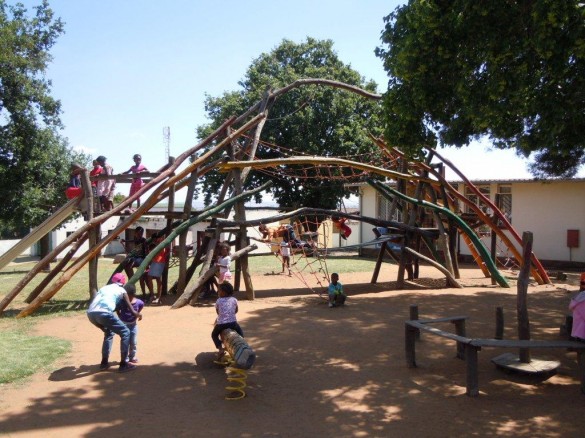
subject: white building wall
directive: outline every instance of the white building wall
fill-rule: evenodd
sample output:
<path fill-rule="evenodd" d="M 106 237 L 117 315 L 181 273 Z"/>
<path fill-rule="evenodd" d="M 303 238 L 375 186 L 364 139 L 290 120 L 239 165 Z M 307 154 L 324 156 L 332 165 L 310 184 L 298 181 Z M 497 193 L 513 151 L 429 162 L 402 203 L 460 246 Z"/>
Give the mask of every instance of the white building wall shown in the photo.
<path fill-rule="evenodd" d="M 369 217 L 376 218 L 378 214 L 377 209 L 377 200 L 376 191 L 370 186 L 360 187 L 360 215 Z M 370 241 L 375 238 L 375 236 L 372 230 L 374 226 L 365 222 L 360 222 L 360 243 L 364 243 Z"/>
<path fill-rule="evenodd" d="M 585 262 L 585 182 L 554 181 L 544 183 L 538 182 L 513 184 L 512 206 L 512 223 L 520 235 L 525 231 L 532 231 L 534 235 L 534 251 L 540 259 L 551 260 Z M 578 248 L 570 249 L 567 245 L 567 230 L 579 230 L 580 240 Z"/>

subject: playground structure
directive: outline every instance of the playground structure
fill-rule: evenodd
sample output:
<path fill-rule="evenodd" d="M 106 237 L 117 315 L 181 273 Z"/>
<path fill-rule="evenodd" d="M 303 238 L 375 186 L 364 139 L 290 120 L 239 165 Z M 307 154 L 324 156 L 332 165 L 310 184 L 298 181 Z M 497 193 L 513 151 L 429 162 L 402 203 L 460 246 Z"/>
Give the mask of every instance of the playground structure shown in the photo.
<path fill-rule="evenodd" d="M 379 100 L 381 96 L 344 83 L 321 79 L 302 79 L 280 89 L 268 91 L 262 99 L 238 117 L 231 117 L 198 144 L 188 149 L 157 172 L 140 176 L 150 178 L 142 188 L 109 211 L 95 216 L 93 210 L 94 200 L 87 171 L 82 172 L 83 195 L 68 202 L 64 209 L 70 214 L 73 206 L 83 202 L 87 222 L 36 264 L 0 302 L 1 313 L 9 304 L 40 271 L 49 266 L 62 251 L 69 248 L 67 256 L 53 267 L 42 283 L 27 298 L 28 305 L 17 316 L 22 317 L 30 315 L 51 298 L 77 273 L 87 264 L 90 272 L 89 289 L 92 294 L 97 290 L 97 262 L 102 249 L 163 199 L 168 199 L 166 238 L 153 249 L 128 282 L 137 282 L 153 256 L 178 237 L 179 278 L 171 289 L 179 296 L 171 308 L 176 309 L 189 303 L 217 270 L 212 261 L 221 233 L 230 232 L 236 235 L 232 257 L 236 262 L 235 290 L 239 290 L 242 278 L 248 299 L 255 299 L 254 290 L 248 266 L 248 253 L 256 247 L 249 244 L 248 227 L 310 214 L 335 220 L 351 219 L 390 229 L 393 235 L 398 236 L 401 250 L 397 253 L 388 248 L 388 240 L 379 240 L 381 246 L 372 282 L 376 281 L 385 254 L 389 254 L 398 262 L 397 288 L 404 288 L 405 274 L 409 280 L 418 277 L 418 260 L 424 260 L 443 272 L 449 284 L 457 287 L 459 275 L 455 250 L 456 235 L 460 234 L 471 249 L 478 265 L 486 275 L 503 287 L 510 287 L 498 269 L 494 245 L 490 254 L 474 229 L 480 224 L 488 227 L 513 256 L 519 266 L 524 262 L 523 256 L 516 248 L 522 241 L 503 213 L 450 163 L 430 147 L 424 161 L 410 160 L 395 148 L 388 146 L 383 138 L 370 137 L 379 150 L 375 156 L 363 155 L 352 159 L 308 156 L 290 156 L 281 152 L 282 158 L 266 160 L 255 159 L 258 148 L 272 146 L 261 140 L 262 128 L 275 101 L 295 88 L 319 85 L 357 94 L 365 99 Z M 251 171 L 283 176 L 289 171 L 297 178 L 342 179 L 347 182 L 367 180 L 380 194 L 392 202 L 392 210 L 401 212 L 402 222 L 353 215 L 338 211 L 304 208 L 260 220 L 246 220 L 245 200 L 268 188 L 269 183 L 246 192 L 242 189 Z M 186 200 L 192 200 L 197 179 L 213 170 L 225 172 L 225 180 L 214 204 L 201 211 L 193 211 L 191 202 L 186 202 L 182 211 L 174 211 L 174 197 L 178 190 L 187 189 Z M 202 244 L 192 257 L 188 267 L 186 234 L 191 226 L 206 219 L 212 220 Z M 21 246 L 0 259 L 0 266 L 11 261 L 22 246 L 29 244 L 40 235 L 47 233 L 66 216 L 62 208 L 59 215 L 36 229 L 34 238 L 25 238 Z M 450 185 L 444 178 L 444 166 L 451 167 L 478 198 L 479 203 L 472 202 Z M 531 254 L 531 274 L 538 283 L 551 283 L 536 255 Z M 113 232 L 100 238 L 100 225 L 115 214 L 123 218 Z M 152 192 L 135 211 L 128 212 L 128 206 L 148 192 Z M 86 240 L 90 242 L 88 250 L 74 259 L 79 246 Z M 473 211 L 472 217 L 463 215 L 460 209 L 461 203 Z M 425 229 L 421 225 L 431 215 L 435 227 Z M 115 175 L 116 182 L 130 182 L 131 176 Z M 380 182 L 380 178 L 395 181 L 395 189 Z M 334 172 L 341 167 L 350 171 L 345 173 Z M 191 281 L 198 267 L 199 273 L 196 281 Z M 233 209 L 235 219 L 227 220 Z M 422 254 L 424 245 L 430 255 Z M 440 160 L 439 164 L 430 163 L 435 158 Z M 310 178 L 307 168 L 313 169 Z M 112 177 L 100 176 L 93 179 Z"/>

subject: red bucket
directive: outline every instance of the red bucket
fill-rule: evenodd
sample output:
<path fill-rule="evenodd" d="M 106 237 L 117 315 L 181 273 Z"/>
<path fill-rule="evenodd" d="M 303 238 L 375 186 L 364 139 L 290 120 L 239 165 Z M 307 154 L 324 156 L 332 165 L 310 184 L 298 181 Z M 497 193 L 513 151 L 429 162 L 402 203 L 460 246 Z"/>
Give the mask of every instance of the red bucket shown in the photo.
<path fill-rule="evenodd" d="M 65 191 L 66 197 L 69 199 L 73 199 L 79 197 L 82 193 L 82 188 L 78 187 L 67 187 Z"/>

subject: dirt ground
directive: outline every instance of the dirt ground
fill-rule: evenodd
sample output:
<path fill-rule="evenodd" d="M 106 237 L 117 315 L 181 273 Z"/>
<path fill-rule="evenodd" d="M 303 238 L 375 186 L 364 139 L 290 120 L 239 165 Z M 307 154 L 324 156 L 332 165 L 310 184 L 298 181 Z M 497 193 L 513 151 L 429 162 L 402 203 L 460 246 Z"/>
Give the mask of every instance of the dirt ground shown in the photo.
<path fill-rule="evenodd" d="M 227 381 L 225 371 L 212 363 L 214 348 L 210 338 L 215 311 L 212 303 L 169 310 L 170 296 L 162 306 L 145 308 L 139 335 L 139 369 L 130 373 L 98 372 L 102 334 L 89 323 L 84 313 L 48 319 L 37 325 L 38 333 L 65 338 L 73 343 L 72 353 L 55 364 L 52 370 L 35 375 L 24 383 L 0 388 L 0 435 L 12 437 L 117 436 L 354 437 L 451 437 L 455 436 L 584 437 L 585 395 L 580 393 L 575 353 L 559 350 L 532 350 L 532 357 L 561 361 L 557 374 L 546 378 L 507 374 L 493 366 L 490 359 L 509 350 L 485 349 L 479 353 L 479 398 L 465 396 L 465 363 L 455 358 L 454 342 L 424 334 L 417 346 L 417 369 L 406 368 L 404 352 L 404 321 L 408 318 L 410 304 L 418 304 L 421 318 L 468 315 L 467 334 L 471 337 L 494 337 L 496 306 L 504 306 L 506 338 L 516 338 L 516 286 L 506 289 L 494 286 L 476 269 L 462 269 L 464 289 L 436 289 L 445 282 L 432 270 L 423 267 L 420 284 L 401 291 L 393 290 L 397 267 L 385 265 L 375 286 L 370 283 L 371 273 L 340 274 L 350 298 L 346 307 L 329 309 L 324 300 L 307 290 L 297 278 L 278 275 L 253 277 L 257 300 L 247 302 L 241 292 L 239 319 L 249 344 L 257 353 L 256 364 L 248 374 L 245 399 L 234 401 L 225 400 Z M 553 285 L 530 285 L 529 302 L 532 339 L 557 339 L 571 293 L 578 287 L 558 282 Z M 448 323 L 440 328 L 452 330 Z"/>

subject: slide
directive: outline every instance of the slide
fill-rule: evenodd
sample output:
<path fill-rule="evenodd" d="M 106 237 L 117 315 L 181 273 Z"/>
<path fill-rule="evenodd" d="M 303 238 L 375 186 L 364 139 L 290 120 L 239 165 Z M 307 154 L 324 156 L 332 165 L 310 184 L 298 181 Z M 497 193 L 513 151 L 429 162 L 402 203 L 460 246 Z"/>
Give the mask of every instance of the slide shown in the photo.
<path fill-rule="evenodd" d="M 69 201 L 62 207 L 50 216 L 41 224 L 35 228 L 26 236 L 19 241 L 4 254 L 0 258 L 0 269 L 1 269 L 37 242 L 71 215 L 77 211 L 77 207 L 79 203 L 83 198 L 80 196 Z"/>

